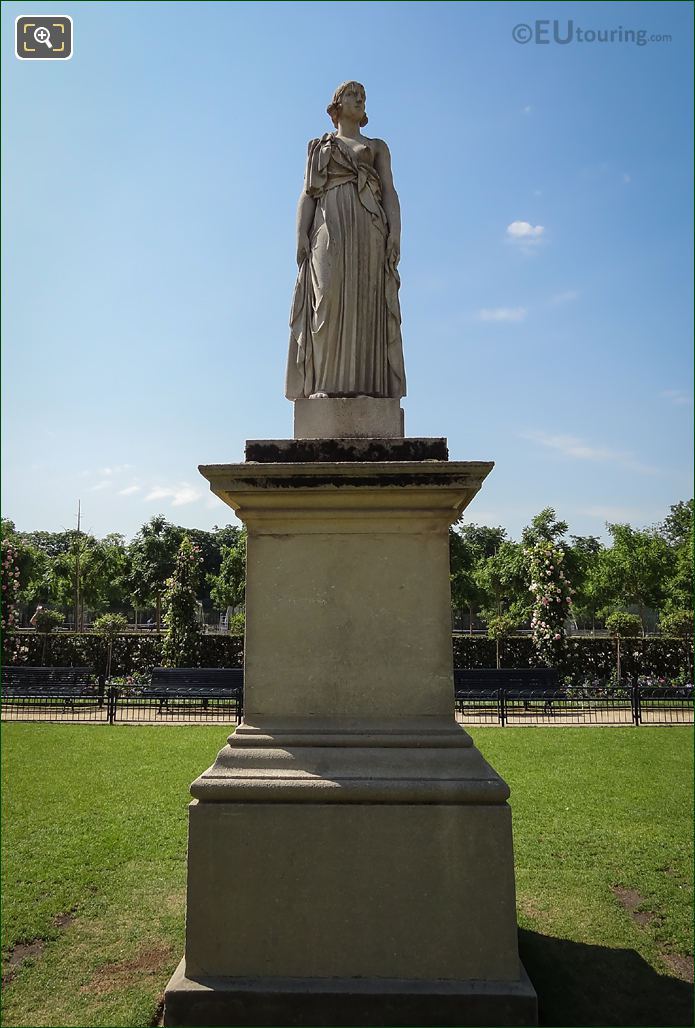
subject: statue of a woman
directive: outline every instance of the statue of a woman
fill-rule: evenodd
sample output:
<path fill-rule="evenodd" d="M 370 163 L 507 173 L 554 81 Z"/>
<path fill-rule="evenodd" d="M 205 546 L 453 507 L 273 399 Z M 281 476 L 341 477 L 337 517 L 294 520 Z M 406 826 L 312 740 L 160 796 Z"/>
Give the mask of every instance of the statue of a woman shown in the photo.
<path fill-rule="evenodd" d="M 339 86 L 327 110 L 337 130 L 309 143 L 305 180 L 297 211 L 297 260 L 299 268 L 290 321 L 291 330 L 285 392 L 288 399 L 357 396 L 401 398 L 406 392 L 400 324 L 398 261 L 400 257 L 400 208 L 392 177 L 390 155 L 386 142 L 361 135 L 360 128 L 367 124 L 364 86 L 352 81 Z"/>

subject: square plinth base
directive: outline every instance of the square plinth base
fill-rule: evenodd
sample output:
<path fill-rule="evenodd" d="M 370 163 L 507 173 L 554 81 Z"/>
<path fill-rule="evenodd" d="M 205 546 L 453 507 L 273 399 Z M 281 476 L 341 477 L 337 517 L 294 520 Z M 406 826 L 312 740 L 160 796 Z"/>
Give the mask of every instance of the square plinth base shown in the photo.
<path fill-rule="evenodd" d="M 165 1026 L 303 1026 L 402 1026 L 502 1026 L 537 1025 L 537 996 L 522 964 L 518 982 L 469 981 L 453 982 L 382 979 L 293 979 L 187 978 L 183 959 L 170 981 L 165 993 Z"/>
<path fill-rule="evenodd" d="M 294 439 L 379 438 L 402 438 L 404 434 L 404 416 L 398 399 L 362 397 L 299 399 L 294 402 Z"/>

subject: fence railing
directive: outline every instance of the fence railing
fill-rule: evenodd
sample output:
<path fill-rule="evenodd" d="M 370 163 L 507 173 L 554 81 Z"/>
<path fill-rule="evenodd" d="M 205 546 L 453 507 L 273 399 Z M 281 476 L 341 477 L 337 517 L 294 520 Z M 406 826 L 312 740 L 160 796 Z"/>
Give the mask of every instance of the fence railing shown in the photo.
<path fill-rule="evenodd" d="M 90 722 L 107 724 L 124 723 L 179 724 L 224 722 L 238 724 L 242 718 L 243 706 L 241 690 L 225 697 L 200 695 L 174 696 L 162 698 L 132 689 L 124 690 L 115 686 L 95 687 L 92 694 L 75 695 L 64 689 L 44 690 L 41 695 L 23 693 L 18 689 L 4 691 L 1 698 L 2 719 L 15 721 Z"/>
<path fill-rule="evenodd" d="M 518 688 L 456 690 L 455 715 L 458 723 L 471 725 L 621 725 L 691 724 L 694 720 L 693 689 L 689 686 L 627 685 L 621 688 L 596 686 L 569 687 L 563 692 L 553 689 L 525 690 L 521 695 Z M 244 712 L 241 690 L 225 697 L 197 695 L 161 698 L 136 690 L 109 686 L 77 692 L 61 687 L 39 695 L 15 689 L 5 691 L 1 698 L 2 719 L 15 721 L 86 722 L 109 724 L 144 724 L 239 723 Z"/>
<path fill-rule="evenodd" d="M 477 689 L 459 689 L 456 693 L 455 706 L 456 718 L 461 724 L 538 725 L 605 725 L 688 724 L 694 721 L 693 689 L 689 686 L 663 686 L 627 684 L 621 688 L 588 685 L 568 688 L 559 693 L 557 689 L 526 690 L 521 694 L 519 688 Z"/>

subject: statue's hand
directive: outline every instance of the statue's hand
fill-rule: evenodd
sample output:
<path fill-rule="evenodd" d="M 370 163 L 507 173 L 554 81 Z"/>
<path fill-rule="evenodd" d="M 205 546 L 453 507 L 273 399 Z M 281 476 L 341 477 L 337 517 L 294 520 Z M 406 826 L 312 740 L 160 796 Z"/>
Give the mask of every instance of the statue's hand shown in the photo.
<path fill-rule="evenodd" d="M 301 266 L 304 260 L 309 257 L 310 251 L 310 242 L 308 234 L 304 233 L 299 235 L 297 243 L 297 251 L 296 258 L 298 266 Z"/>
<path fill-rule="evenodd" d="M 400 245 L 398 239 L 391 235 L 388 236 L 386 247 L 386 260 L 387 266 L 394 272 L 400 260 Z"/>

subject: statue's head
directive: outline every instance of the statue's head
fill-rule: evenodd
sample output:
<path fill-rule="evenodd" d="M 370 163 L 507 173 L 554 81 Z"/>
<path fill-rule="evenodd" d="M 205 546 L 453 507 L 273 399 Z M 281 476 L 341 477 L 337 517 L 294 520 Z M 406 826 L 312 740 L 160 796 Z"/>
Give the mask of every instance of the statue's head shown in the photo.
<path fill-rule="evenodd" d="M 344 102 L 355 105 L 358 111 L 362 110 L 362 117 L 359 123 L 360 127 L 367 126 L 368 118 L 365 111 L 366 93 L 364 86 L 360 83 L 355 81 L 346 81 L 337 88 L 329 105 L 326 110 L 337 130 L 339 115 Z"/>

